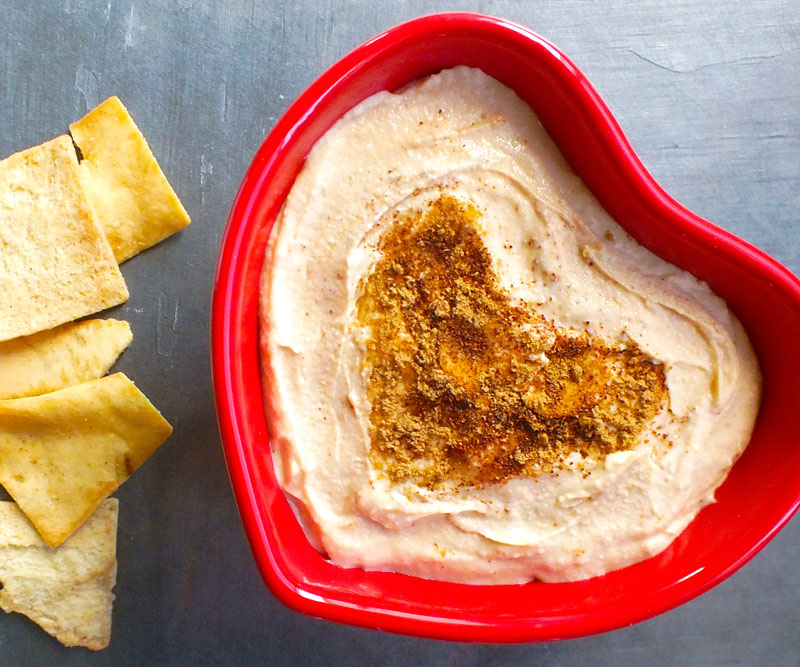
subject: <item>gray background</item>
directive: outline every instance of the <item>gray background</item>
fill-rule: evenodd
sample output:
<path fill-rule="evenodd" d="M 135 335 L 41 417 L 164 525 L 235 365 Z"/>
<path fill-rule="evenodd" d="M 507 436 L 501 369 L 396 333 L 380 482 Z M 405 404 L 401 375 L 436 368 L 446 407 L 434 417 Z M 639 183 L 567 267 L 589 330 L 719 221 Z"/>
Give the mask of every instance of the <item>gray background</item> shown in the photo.
<path fill-rule="evenodd" d="M 139 124 L 194 221 L 188 229 L 122 266 L 132 298 L 114 313 L 130 320 L 136 338 L 119 363 L 175 426 L 175 434 L 120 490 L 119 571 L 111 647 L 98 654 L 62 647 L 21 615 L 0 616 L 0 664 L 217 665 L 439 664 L 458 666 L 492 664 L 775 664 L 800 665 L 800 522 L 795 520 L 745 568 L 702 597 L 654 619 L 604 635 L 553 644 L 505 646 L 467 645 L 406 638 L 309 619 L 283 607 L 263 587 L 244 536 L 230 489 L 215 422 L 209 366 L 209 309 L 218 244 L 235 191 L 257 147 L 288 105 L 326 67 L 366 39 L 400 21 L 437 10 L 472 9 L 517 20 L 551 39 L 572 57 L 598 88 L 646 165 L 666 190 L 695 212 L 740 235 L 800 274 L 800 65 L 800 3 L 795 0 L 740 3 L 721 0 L 610 2 L 427 2 L 404 0 L 360 2 L 295 0 L 248 2 L 109 0 L 105 2 L 0 0 L 0 157 L 66 132 L 68 124 L 111 94 L 119 95 Z"/>

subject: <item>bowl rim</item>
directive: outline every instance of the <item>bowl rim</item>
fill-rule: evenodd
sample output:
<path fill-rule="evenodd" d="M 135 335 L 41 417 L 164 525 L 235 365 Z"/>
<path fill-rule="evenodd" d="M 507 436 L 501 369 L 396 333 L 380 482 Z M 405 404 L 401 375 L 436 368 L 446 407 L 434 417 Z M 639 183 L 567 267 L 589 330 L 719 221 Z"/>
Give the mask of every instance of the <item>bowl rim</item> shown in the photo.
<path fill-rule="evenodd" d="M 349 76 L 379 54 L 405 40 L 430 37 L 446 31 L 472 30 L 548 51 L 555 65 L 569 73 L 569 83 L 598 123 L 605 127 L 609 151 L 648 206 L 656 208 L 677 227 L 720 241 L 771 276 L 776 285 L 800 304 L 800 279 L 763 252 L 687 210 L 670 197 L 649 174 L 627 140 L 613 115 L 585 76 L 563 52 L 532 30 L 505 19 L 469 12 L 452 12 L 424 16 L 392 27 L 354 49 L 320 75 L 286 111 L 258 149 L 234 200 L 220 246 L 212 300 L 211 337 L 212 373 L 218 423 L 228 471 L 243 524 L 258 568 L 269 589 L 287 606 L 310 615 L 360 626 L 426 637 L 464 641 L 518 642 L 555 640 L 603 632 L 650 618 L 700 595 L 740 568 L 765 546 L 800 508 L 800 495 L 766 534 L 726 567 L 713 573 L 694 572 L 690 582 L 681 582 L 640 608 L 612 611 L 598 607 L 597 613 L 573 621 L 572 626 L 514 621 L 482 624 L 409 610 L 384 608 L 315 594 L 305 582 L 291 579 L 281 567 L 277 555 L 270 547 L 270 536 L 259 510 L 259 496 L 266 492 L 256 486 L 253 465 L 244 448 L 245 439 L 268 437 L 267 431 L 255 435 L 240 407 L 246 395 L 242 386 L 242 368 L 237 354 L 243 345 L 257 345 L 257 332 L 241 330 L 240 285 L 246 275 L 252 280 L 254 266 L 248 266 L 247 245 L 255 233 L 253 211 L 276 154 L 293 141 L 315 109 L 337 90 Z M 261 259 L 254 273 L 260 277 Z"/>

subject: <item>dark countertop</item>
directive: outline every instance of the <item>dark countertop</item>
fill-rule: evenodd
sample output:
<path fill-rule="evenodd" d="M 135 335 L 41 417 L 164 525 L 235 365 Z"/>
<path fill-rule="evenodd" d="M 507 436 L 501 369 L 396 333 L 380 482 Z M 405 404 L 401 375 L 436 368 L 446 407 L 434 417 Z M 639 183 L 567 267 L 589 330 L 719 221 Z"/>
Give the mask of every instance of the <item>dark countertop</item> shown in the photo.
<path fill-rule="evenodd" d="M 800 3 L 778 0 L 730 3 L 719 0 L 595 2 L 547 0 L 526 4 L 511 1 L 461 2 L 307 0 L 224 2 L 193 0 L 72 0 L 54 1 L 0 0 L 0 157 L 52 138 L 104 98 L 117 93 L 130 110 L 194 221 L 188 229 L 122 265 L 132 298 L 114 313 L 130 321 L 136 338 L 116 367 L 128 374 L 175 426 L 175 434 L 120 490 L 119 567 L 111 647 L 99 653 L 64 648 L 21 615 L 0 615 L 0 663 L 10 665 L 213 665 L 444 664 L 458 666 L 493 664 L 800 665 L 800 522 L 796 518 L 751 563 L 702 597 L 651 620 L 599 636 L 551 644 L 512 646 L 468 645 L 407 638 L 306 618 L 281 606 L 264 587 L 251 556 L 233 499 L 216 428 L 209 365 L 209 310 L 218 245 L 236 189 L 257 147 L 288 105 L 323 69 L 366 39 L 400 21 L 437 10 L 471 9 L 519 21 L 557 43 L 594 82 L 649 170 L 671 195 L 694 212 L 745 238 L 800 275 Z"/>

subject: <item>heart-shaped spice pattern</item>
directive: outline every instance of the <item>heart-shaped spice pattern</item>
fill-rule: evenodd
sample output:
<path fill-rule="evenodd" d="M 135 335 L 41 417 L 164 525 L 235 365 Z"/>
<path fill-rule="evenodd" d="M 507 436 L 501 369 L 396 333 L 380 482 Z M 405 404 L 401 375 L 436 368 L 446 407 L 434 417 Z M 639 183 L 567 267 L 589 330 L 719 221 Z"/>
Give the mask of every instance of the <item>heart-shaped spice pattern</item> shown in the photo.
<path fill-rule="evenodd" d="M 445 194 L 429 202 L 427 210 L 403 215 L 398 213 L 381 243 L 382 256 L 365 282 L 357 306 L 359 323 L 370 331 L 366 354 L 371 435 L 370 463 L 393 481 L 409 480 L 430 487 L 446 483 L 480 485 L 501 482 L 515 475 L 536 476 L 569 467 L 569 456 L 578 453 L 577 470 L 583 470 L 582 461 L 633 447 L 646 423 L 669 404 L 664 365 L 649 358 L 635 345 L 609 345 L 585 332 L 559 326 L 524 304 L 515 304 L 498 283 L 479 232 L 480 214 L 476 208 Z"/>

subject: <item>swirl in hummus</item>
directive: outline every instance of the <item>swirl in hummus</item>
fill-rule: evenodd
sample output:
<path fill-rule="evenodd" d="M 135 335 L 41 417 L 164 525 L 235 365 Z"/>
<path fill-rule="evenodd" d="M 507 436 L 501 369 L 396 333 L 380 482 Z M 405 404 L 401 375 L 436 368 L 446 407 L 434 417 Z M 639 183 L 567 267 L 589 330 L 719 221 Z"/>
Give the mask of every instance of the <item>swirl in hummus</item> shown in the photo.
<path fill-rule="evenodd" d="M 384 91 L 365 100 L 336 123 L 315 146 L 289 194 L 271 236 L 261 283 L 261 345 L 265 392 L 276 472 L 311 541 L 337 564 L 475 584 L 582 580 L 634 563 L 663 551 L 708 503 L 749 440 L 758 408 L 761 376 L 742 326 L 707 286 L 641 247 L 607 214 L 569 167 L 528 106 L 510 90 L 477 70 L 459 67 L 424 79 L 395 94 Z"/>

